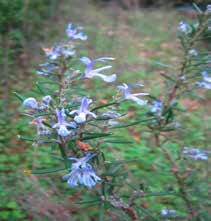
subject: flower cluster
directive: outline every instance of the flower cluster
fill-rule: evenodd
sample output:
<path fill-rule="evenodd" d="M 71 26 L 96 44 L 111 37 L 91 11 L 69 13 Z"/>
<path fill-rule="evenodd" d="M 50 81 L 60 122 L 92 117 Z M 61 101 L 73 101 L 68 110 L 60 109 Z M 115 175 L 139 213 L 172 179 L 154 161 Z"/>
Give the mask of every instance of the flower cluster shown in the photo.
<path fill-rule="evenodd" d="M 55 73 L 53 72 L 57 70 L 58 70 L 59 67 L 55 64 L 52 64 L 48 62 L 38 65 L 42 68 L 41 69 L 36 71 L 37 74 L 40 75 L 47 75 Z"/>
<path fill-rule="evenodd" d="M 69 23 L 66 30 L 66 33 L 69 39 L 73 39 L 74 40 L 79 39 L 83 41 L 87 40 L 88 36 L 87 38 L 87 34 L 86 36 L 81 30 L 83 30 L 83 27 L 79 27 L 75 26 L 74 28 L 73 24 Z"/>
<path fill-rule="evenodd" d="M 72 161 L 74 161 L 71 166 L 70 173 L 67 174 L 63 176 L 63 179 L 67 179 L 68 184 L 72 187 L 78 186 L 80 183 L 80 185 L 84 185 L 90 188 L 96 185 L 96 183 L 100 182 L 101 180 L 101 178 L 97 176 L 92 166 L 88 163 L 87 162 L 97 154 L 94 154 L 92 155 L 88 152 L 87 152 L 85 157 L 80 158 L 76 158 L 70 157 L 69 159 Z"/>
<path fill-rule="evenodd" d="M 150 106 L 149 104 L 150 112 L 157 116 L 161 116 L 162 111 L 163 107 L 163 103 L 159 101 L 155 100 L 153 100 L 151 105 Z"/>
<path fill-rule="evenodd" d="M 49 77 L 52 80 L 58 81 L 58 90 L 55 91 L 52 96 L 47 96 L 43 97 L 41 102 L 38 101 L 33 97 L 26 98 L 23 102 L 23 106 L 27 107 L 29 111 L 26 115 L 33 119 L 31 123 L 37 125 L 37 135 L 40 136 L 38 140 L 35 140 L 36 144 L 43 144 L 42 140 L 43 136 L 47 136 L 47 138 L 57 141 L 60 147 L 65 166 L 70 165 L 67 162 L 68 159 L 74 162 L 71 166 L 70 173 L 69 173 L 63 177 L 68 180 L 68 184 L 72 187 L 79 185 L 84 185 L 88 187 L 92 187 L 101 180 L 95 173 L 94 168 L 87 162 L 97 154 L 94 154 L 87 153 L 85 157 L 77 158 L 67 156 L 66 149 L 69 140 L 74 140 L 80 151 L 94 150 L 89 144 L 87 144 L 82 142 L 84 132 L 90 130 L 89 123 L 90 122 L 101 120 L 102 124 L 102 132 L 106 126 L 118 124 L 117 119 L 119 119 L 122 115 L 109 107 L 104 112 L 100 111 L 95 111 L 95 108 L 91 109 L 88 107 L 95 104 L 87 93 L 86 96 L 82 96 L 76 92 L 72 97 L 66 94 L 69 89 L 69 85 L 73 83 L 75 85 L 79 84 L 79 90 L 82 83 L 94 78 L 98 78 L 107 83 L 111 83 L 115 81 L 118 75 L 114 74 L 107 74 L 103 72 L 111 69 L 112 65 L 105 65 L 101 67 L 95 66 L 106 62 L 116 60 L 112 57 L 103 57 L 92 59 L 84 56 L 79 59 L 73 58 L 85 65 L 84 72 L 75 68 L 72 57 L 76 56 L 75 45 L 75 40 L 86 40 L 87 36 L 82 31 L 82 27 L 76 27 L 69 23 L 66 31 L 67 39 L 49 48 L 43 48 L 47 61 L 39 65 L 39 69 L 37 70 L 37 74 Z M 144 100 L 138 97 L 148 95 L 148 93 L 132 93 L 130 92 L 133 87 L 140 86 L 144 86 L 141 84 L 133 84 L 129 85 L 125 84 L 116 87 L 123 92 L 124 97 L 112 103 L 116 104 L 126 100 L 131 100 L 135 102 L 139 105 L 143 105 L 147 104 L 147 100 Z M 94 131 L 94 134 L 98 134 L 102 136 L 98 131 Z M 74 153 L 81 156 L 81 154 L 74 150 Z"/>
<path fill-rule="evenodd" d="M 46 120 L 45 118 L 40 116 L 41 117 L 38 117 L 34 119 L 30 122 L 28 123 L 31 124 L 36 125 L 37 127 L 37 135 L 39 136 L 43 136 L 50 135 L 51 133 L 51 131 L 42 123 Z"/>
<path fill-rule="evenodd" d="M 48 109 L 52 98 L 50 97 L 52 96 L 46 95 L 48 96 L 44 96 L 42 99 L 42 102 L 39 102 L 33 97 L 26 98 L 23 102 L 23 105 L 28 108 L 39 111 L 43 110 Z"/>

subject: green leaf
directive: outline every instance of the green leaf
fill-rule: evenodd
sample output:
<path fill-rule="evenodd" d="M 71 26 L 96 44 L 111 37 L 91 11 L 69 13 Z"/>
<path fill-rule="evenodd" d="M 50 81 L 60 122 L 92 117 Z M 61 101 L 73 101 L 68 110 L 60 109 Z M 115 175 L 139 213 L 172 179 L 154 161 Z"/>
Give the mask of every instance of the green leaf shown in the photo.
<path fill-rule="evenodd" d="M 113 105 L 118 104 L 119 103 L 115 101 L 116 102 L 113 102 L 101 105 L 92 109 L 91 112 L 99 109 Z"/>
<path fill-rule="evenodd" d="M 34 138 L 23 136 L 18 135 L 18 138 L 22 140 L 29 141 L 33 142 L 37 140 Z"/>
<path fill-rule="evenodd" d="M 139 159 L 134 159 L 130 160 L 121 160 L 107 163 L 106 164 L 114 165 L 115 164 L 123 164 L 132 162 L 139 161 Z"/>
<path fill-rule="evenodd" d="M 99 199 L 94 199 L 92 200 L 88 200 L 76 202 L 74 203 L 78 204 L 89 204 L 96 203 L 100 201 Z"/>
<path fill-rule="evenodd" d="M 37 139 L 35 138 L 29 137 L 18 135 L 18 138 L 22 140 L 33 142 L 37 141 Z M 43 142 L 41 143 L 51 143 L 54 141 L 48 140 L 44 140 L 38 139 L 41 141 Z"/>
<path fill-rule="evenodd" d="M 54 115 L 54 113 L 53 112 L 49 113 L 45 112 L 41 112 L 41 113 L 34 114 L 34 116 L 35 118 L 41 116 L 47 116 Z"/>
<path fill-rule="evenodd" d="M 175 82 L 176 82 L 176 79 L 174 79 L 171 77 L 165 74 L 161 73 L 161 76 L 168 80 Z"/>
<path fill-rule="evenodd" d="M 87 132 L 83 132 L 82 134 L 94 136 L 98 136 L 102 137 L 103 136 L 108 136 L 112 134 L 110 133 L 99 133 Z"/>
<path fill-rule="evenodd" d="M 66 169 L 65 166 L 60 167 L 47 169 L 34 170 L 33 169 L 31 173 L 34 174 L 44 174 L 56 172 L 61 171 Z"/>
<path fill-rule="evenodd" d="M 46 94 L 45 90 L 41 87 L 39 82 L 36 82 L 36 85 L 38 89 L 41 93 L 41 94 L 45 95 Z"/>
<path fill-rule="evenodd" d="M 52 126 L 44 121 L 42 123 L 46 126 L 50 128 L 52 128 Z"/>
<path fill-rule="evenodd" d="M 198 11 L 201 15 L 203 13 L 201 9 L 194 3 L 193 2 L 193 6 L 197 12 Z"/>
<path fill-rule="evenodd" d="M 17 207 L 18 206 L 16 202 L 14 201 L 9 201 L 6 206 L 9 208 L 12 208 L 13 209 Z"/>
<path fill-rule="evenodd" d="M 121 124 L 109 127 L 109 129 L 115 129 L 127 127 L 142 123 L 149 121 L 155 118 L 149 118 L 151 119 L 146 119 L 140 120 L 130 123 L 125 124 Z"/>
<path fill-rule="evenodd" d="M 25 97 L 18 93 L 17 92 L 13 92 L 16 97 L 21 101 L 23 102 L 25 99 Z"/>
<path fill-rule="evenodd" d="M 99 210 L 99 221 L 103 221 L 104 220 L 105 208 L 104 202 L 103 201 L 100 205 Z"/>
<path fill-rule="evenodd" d="M 144 194 L 144 197 L 159 196 L 174 195 L 179 195 L 175 192 L 172 192 L 167 191 L 163 192 L 156 192 L 148 193 Z"/>
<path fill-rule="evenodd" d="M 163 67 L 174 69 L 175 69 L 173 66 L 165 64 L 161 62 L 157 61 L 153 61 L 153 63 Z"/>
<path fill-rule="evenodd" d="M 95 139 L 100 137 L 104 137 L 112 135 L 110 134 L 98 134 L 100 135 L 92 136 L 87 136 L 80 139 L 81 141 L 86 140 Z"/>
<path fill-rule="evenodd" d="M 119 144 L 117 143 L 122 144 L 132 144 L 133 142 L 132 141 L 124 140 L 104 140 L 103 143 L 115 143 Z"/>

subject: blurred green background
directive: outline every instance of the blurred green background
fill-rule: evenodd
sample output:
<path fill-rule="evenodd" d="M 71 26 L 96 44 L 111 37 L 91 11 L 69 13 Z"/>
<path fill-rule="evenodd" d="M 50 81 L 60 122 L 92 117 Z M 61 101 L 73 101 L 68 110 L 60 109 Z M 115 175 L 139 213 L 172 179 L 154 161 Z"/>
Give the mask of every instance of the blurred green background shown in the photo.
<path fill-rule="evenodd" d="M 40 149 L 18 139 L 17 135 L 32 135 L 37 132 L 27 124 L 27 119 L 20 117 L 21 106 L 12 92 L 16 91 L 27 95 L 33 90 L 33 86 L 38 78 L 34 73 L 37 65 L 43 61 L 41 48 L 50 46 L 65 36 L 65 29 L 68 22 L 84 26 L 89 39 L 83 47 L 84 53 L 92 58 L 104 56 L 111 56 L 117 58 L 113 70 L 118 76 L 117 84 L 124 82 L 140 82 L 145 84 L 145 91 L 155 95 L 163 96 L 161 92 L 163 79 L 160 78 L 160 73 L 169 73 L 169 69 L 162 67 L 161 63 L 179 65 L 180 46 L 176 36 L 176 30 L 179 20 L 193 20 L 197 15 L 190 7 L 191 1 L 153 1 L 123 0 L 119 1 L 99 0 L 88 1 L 84 0 L 0 0 L 0 40 L 1 48 L 0 52 L 1 82 L 0 94 L 1 98 L 0 105 L 0 170 L 1 174 L 0 191 L 0 220 L 78 220 L 97 220 L 95 207 L 84 205 L 82 207 L 74 203 L 78 198 L 77 190 L 72 190 L 65 184 L 60 182 L 60 173 L 37 176 L 24 174 L 22 170 L 42 167 L 47 168 L 56 163 L 49 157 L 50 147 Z M 157 157 L 157 151 L 149 147 L 154 145 L 150 135 L 141 128 L 133 127 L 116 132 L 120 135 L 124 135 L 135 142 L 130 145 L 113 145 L 108 148 L 114 152 L 113 157 L 129 159 L 138 158 L 139 162 L 128 165 L 130 169 L 136 176 L 134 183 L 144 185 L 152 190 L 166 187 L 169 179 L 173 178 L 166 175 L 166 167 L 162 165 L 165 159 Z M 206 149 L 208 132 L 208 100 L 196 100 L 184 99 L 183 104 L 189 110 L 181 120 L 184 124 L 184 130 L 177 137 L 177 144 L 171 144 L 175 152 L 180 144 L 184 146 L 201 146 Z M 158 211 L 165 205 L 178 207 L 178 200 L 171 197 L 159 197 L 155 206 L 153 197 L 141 203 L 146 206 Z M 127 102 L 121 107 L 125 110 L 129 109 L 129 116 L 134 116 L 137 106 Z M 94 91 L 98 90 L 103 86 L 97 81 L 90 86 Z M 204 7 L 209 1 L 195 1 Z M 91 208 L 88 216 L 85 208 Z M 108 91 L 105 97 L 110 95 Z"/>

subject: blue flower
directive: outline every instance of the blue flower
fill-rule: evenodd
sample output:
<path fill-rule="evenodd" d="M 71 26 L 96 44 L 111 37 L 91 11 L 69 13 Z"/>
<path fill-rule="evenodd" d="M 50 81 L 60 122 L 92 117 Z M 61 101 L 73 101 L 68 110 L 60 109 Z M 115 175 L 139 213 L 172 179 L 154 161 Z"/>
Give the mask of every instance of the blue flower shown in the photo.
<path fill-rule="evenodd" d="M 211 4 L 208 4 L 206 8 L 206 11 L 204 11 L 208 14 L 210 14 L 211 12 Z"/>
<path fill-rule="evenodd" d="M 60 47 L 59 46 L 55 46 L 51 48 L 43 48 L 43 50 L 48 58 L 51 60 L 56 60 L 60 55 L 59 51 L 60 53 Z"/>
<path fill-rule="evenodd" d="M 190 49 L 188 52 L 189 57 L 190 56 L 194 56 L 192 57 L 197 56 L 198 56 L 198 51 L 195 49 Z"/>
<path fill-rule="evenodd" d="M 97 176 L 92 166 L 88 163 L 87 162 L 97 154 L 95 154 L 91 155 L 90 153 L 86 153 L 86 156 L 81 158 L 68 158 L 71 160 L 76 162 L 74 163 L 72 163 L 70 171 L 71 172 L 63 176 L 63 179 L 67 179 L 68 184 L 72 187 L 78 186 L 79 184 L 84 185 L 90 188 L 96 185 L 96 183 L 101 181 L 101 178 Z"/>
<path fill-rule="evenodd" d="M 163 105 L 163 103 L 159 101 L 155 100 L 153 100 L 152 103 L 153 104 L 148 106 L 152 109 L 150 111 L 156 115 L 160 116 L 161 114 L 162 109 Z"/>
<path fill-rule="evenodd" d="M 36 99 L 32 97 L 28 97 L 30 98 L 26 98 L 23 102 L 23 105 L 26 107 L 33 109 L 37 109 L 38 107 L 38 103 Z"/>
<path fill-rule="evenodd" d="M 85 97 L 82 100 L 80 108 L 78 110 L 74 110 L 69 113 L 69 114 L 73 114 L 75 113 L 78 115 L 74 117 L 74 120 L 78 123 L 84 123 L 86 121 L 86 117 L 87 115 L 91 115 L 94 118 L 98 117 L 94 114 L 95 113 L 89 111 L 88 108 L 88 107 L 91 102 L 91 100 Z"/>
<path fill-rule="evenodd" d="M 66 122 L 65 119 L 66 115 L 65 114 L 64 108 L 60 109 L 62 110 L 56 110 L 57 120 L 58 122 L 52 126 L 54 127 L 52 128 L 57 128 L 57 132 L 60 136 L 64 137 L 70 135 L 71 133 L 72 132 L 68 130 L 67 127 L 70 127 L 74 129 L 77 127 L 73 122 L 71 123 Z"/>
<path fill-rule="evenodd" d="M 43 104 L 46 104 L 44 105 L 49 106 L 52 99 L 50 95 L 47 95 L 42 98 Z"/>
<path fill-rule="evenodd" d="M 58 66 L 53 65 L 47 62 L 43 64 L 38 65 L 41 67 L 42 67 L 41 70 L 36 71 L 37 74 L 42 75 L 47 75 L 58 69 Z"/>
<path fill-rule="evenodd" d="M 147 100 L 143 100 L 137 97 L 138 96 L 142 96 L 149 95 L 149 93 L 139 93 L 131 94 L 130 92 L 132 88 L 132 87 L 139 86 L 144 86 L 141 84 L 134 84 L 128 85 L 124 83 L 122 84 L 124 85 L 117 86 L 118 89 L 122 91 L 123 91 L 124 95 L 124 99 L 129 100 L 131 100 L 135 102 L 139 105 L 144 105 L 148 102 Z"/>
<path fill-rule="evenodd" d="M 111 68 L 113 66 L 108 65 L 100 68 L 94 69 L 93 68 L 94 64 L 97 62 L 105 62 L 107 60 L 114 60 L 114 58 L 110 57 L 103 57 L 96 59 L 92 60 L 92 61 L 87 57 L 83 57 L 79 60 L 86 65 L 85 72 L 85 76 L 83 77 L 88 78 L 98 77 L 100 78 L 106 82 L 112 82 L 116 80 L 116 74 L 113 74 L 108 76 L 101 73 L 101 71 L 103 71 Z"/>
<path fill-rule="evenodd" d="M 203 71 L 202 74 L 202 81 L 195 82 L 197 83 L 195 84 L 199 87 L 207 89 L 211 89 L 211 75 L 210 77 L 208 71 Z"/>
<path fill-rule="evenodd" d="M 66 47 L 62 47 L 64 48 L 61 48 L 61 54 L 66 58 L 70 57 L 71 56 L 75 55 L 75 52 L 72 48 L 68 47 L 70 48 Z"/>
<path fill-rule="evenodd" d="M 48 129 L 43 123 L 44 120 L 46 120 L 42 117 L 38 117 L 36 118 L 29 123 L 31 124 L 35 124 L 37 127 L 37 132 L 38 136 L 47 135 L 49 135 L 51 133 L 49 129 L 48 131 Z"/>
<path fill-rule="evenodd" d="M 51 48 L 43 48 L 44 51 L 47 57 L 51 60 L 55 60 L 62 56 L 65 58 L 67 58 L 71 56 L 75 55 L 75 52 L 71 46 L 67 44 L 65 44 L 61 42 L 61 43 Z"/>
<path fill-rule="evenodd" d="M 194 148 L 190 149 L 192 148 L 184 147 L 183 150 L 183 154 L 184 156 L 193 160 L 208 160 L 208 154 L 207 156 L 208 151 L 198 149 Z"/>
<path fill-rule="evenodd" d="M 202 72 L 203 80 L 209 83 L 211 83 L 211 75 L 210 77 L 208 71 L 204 71 Z"/>
<path fill-rule="evenodd" d="M 105 124 L 110 125 L 115 125 L 119 123 L 117 122 L 119 121 L 115 120 L 121 117 L 121 114 L 114 111 L 109 111 L 104 113 L 100 116 L 106 119 L 104 120 L 107 120 L 107 122 L 105 122 Z"/>
<path fill-rule="evenodd" d="M 87 41 L 87 37 L 83 32 L 79 31 L 83 28 L 81 27 L 72 27 L 74 26 L 70 23 L 69 23 L 66 29 L 66 33 L 69 39 L 75 39 L 73 40 L 78 39 L 85 41 L 86 39 Z"/>
<path fill-rule="evenodd" d="M 162 208 L 161 213 L 162 216 L 169 216 L 170 215 L 171 216 L 176 215 L 176 211 L 174 210 L 169 210 L 166 208 Z"/>
<path fill-rule="evenodd" d="M 182 20 L 179 24 L 178 30 L 186 35 L 190 34 L 192 32 L 192 28 L 191 27 L 187 22 L 183 21 Z"/>
<path fill-rule="evenodd" d="M 50 104 L 51 98 L 51 96 L 47 95 L 48 96 L 44 96 L 42 100 L 42 102 L 37 102 L 37 100 L 35 98 L 31 97 L 27 98 L 23 101 L 23 105 L 26 107 L 37 110 L 43 110 L 48 108 Z"/>

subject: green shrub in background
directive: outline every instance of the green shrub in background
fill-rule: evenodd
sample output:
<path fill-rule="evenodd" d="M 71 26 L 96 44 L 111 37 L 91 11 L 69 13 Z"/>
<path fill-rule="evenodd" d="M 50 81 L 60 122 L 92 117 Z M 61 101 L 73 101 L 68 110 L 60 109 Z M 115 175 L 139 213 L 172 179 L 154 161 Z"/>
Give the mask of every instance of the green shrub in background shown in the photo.
<path fill-rule="evenodd" d="M 159 6 L 163 7 L 176 6 L 189 6 L 194 2 L 191 0 L 92 0 L 95 2 L 100 2 L 105 3 L 114 2 L 124 8 L 129 9 L 136 7 L 136 8 L 141 7 L 155 7 Z M 208 3 L 209 5 L 209 1 L 207 0 L 195 0 L 197 1 L 193 1 L 200 6 L 205 8 Z"/>
<path fill-rule="evenodd" d="M 45 21 L 53 16 L 58 3 L 57 0 L 52 1 L 48 0 L 44 1 L 40 0 L 32 1 L 18 0 L 10 1 L 4 0 L 0 0 L 0 25 L 1 45 L 5 50 L 10 49 L 10 55 L 14 55 L 20 52 L 21 48 L 23 48 L 26 39 L 32 39 L 44 36 L 44 32 L 40 31 L 42 28 Z M 2 59 L 3 55 L 1 53 L 0 59 L 2 65 Z"/>
<path fill-rule="evenodd" d="M 44 38 L 46 33 L 41 31 L 46 23 L 53 19 L 56 13 L 57 4 L 60 2 L 56 0 L 0 0 L 0 71 L 0 100 L 1 98 L 0 107 L 0 171 L 1 174 L 7 174 L 6 179 L 2 176 L 1 177 L 2 184 L 0 184 L 1 196 L 2 201 L 0 203 L 0 220 L 24 220 L 26 217 L 24 213 L 17 203 L 13 201 L 14 195 L 12 190 L 6 189 L 4 185 L 10 185 L 16 181 L 16 177 L 10 174 L 16 169 L 15 165 L 23 159 L 17 155 L 16 156 L 12 155 L 12 151 L 19 151 L 22 147 L 17 147 L 16 138 L 16 132 L 20 133 L 26 129 L 25 125 L 16 122 L 16 117 L 14 112 L 11 107 L 15 107 L 13 96 L 10 92 L 11 85 L 14 84 L 16 88 L 22 87 L 21 83 L 17 84 L 17 76 L 21 76 L 23 77 L 29 65 L 27 60 L 32 53 L 28 50 L 34 46 L 35 41 L 41 38 Z M 4 132 L 8 130 L 8 134 Z"/>

